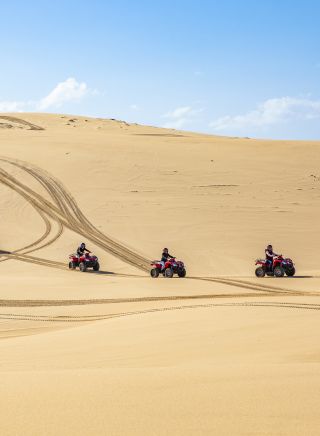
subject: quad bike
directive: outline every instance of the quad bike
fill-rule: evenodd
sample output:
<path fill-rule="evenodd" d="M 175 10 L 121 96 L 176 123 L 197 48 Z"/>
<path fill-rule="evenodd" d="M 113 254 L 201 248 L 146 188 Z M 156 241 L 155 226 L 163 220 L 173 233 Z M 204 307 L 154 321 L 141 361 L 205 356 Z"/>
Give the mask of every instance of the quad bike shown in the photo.
<path fill-rule="evenodd" d="M 88 268 L 92 268 L 95 271 L 99 271 L 100 267 L 98 260 L 98 257 L 89 253 L 87 253 L 79 257 L 75 254 L 73 254 L 69 255 L 69 269 L 76 269 L 78 266 L 81 272 L 85 272 Z"/>
<path fill-rule="evenodd" d="M 274 258 L 271 270 L 269 263 L 264 259 L 257 259 L 255 264 L 260 266 L 258 266 L 255 271 L 255 275 L 258 277 L 264 277 L 265 275 L 269 276 L 282 277 L 286 274 L 288 276 L 294 276 L 296 271 L 294 264 L 292 260 L 288 258 L 285 258 L 281 255 Z"/>
<path fill-rule="evenodd" d="M 162 273 L 164 277 L 168 278 L 172 278 L 174 274 L 176 274 L 181 278 L 185 277 L 186 275 L 186 271 L 184 263 L 182 261 L 178 261 L 174 258 L 171 258 L 165 262 L 164 268 L 162 271 L 162 266 L 161 262 L 156 260 L 151 263 L 152 267 L 152 268 L 150 272 L 151 277 L 156 278 Z"/>

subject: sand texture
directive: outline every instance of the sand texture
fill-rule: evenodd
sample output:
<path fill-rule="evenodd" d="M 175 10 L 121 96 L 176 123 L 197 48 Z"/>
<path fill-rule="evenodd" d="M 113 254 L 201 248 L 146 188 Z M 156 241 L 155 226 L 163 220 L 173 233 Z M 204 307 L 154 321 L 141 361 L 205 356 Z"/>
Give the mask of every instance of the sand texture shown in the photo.
<path fill-rule="evenodd" d="M 5 114 L 0 116 L 0 203 L 1 221 L 0 244 L 0 436 L 165 435 L 236 435 L 315 436 L 320 434 L 320 272 L 319 257 L 320 235 L 320 142 L 270 141 L 212 136 L 131 124 L 121 121 L 62 115 L 28 114 Z M 276 251 L 293 258 L 298 273 L 292 278 L 255 278 L 255 259 L 263 256 L 267 243 L 272 243 Z M 150 261 L 159 258 L 163 246 L 187 264 L 187 278 L 153 278 L 149 277 Z M 68 257 L 82 241 L 99 257 L 101 271 L 83 273 L 68 269 Z"/>

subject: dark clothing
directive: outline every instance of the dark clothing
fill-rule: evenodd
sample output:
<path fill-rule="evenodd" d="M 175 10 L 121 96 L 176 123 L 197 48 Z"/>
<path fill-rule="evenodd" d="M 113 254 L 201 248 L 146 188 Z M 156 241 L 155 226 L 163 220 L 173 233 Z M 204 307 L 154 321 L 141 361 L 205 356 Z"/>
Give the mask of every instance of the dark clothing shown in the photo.
<path fill-rule="evenodd" d="M 268 271 L 272 271 L 273 267 L 272 269 L 273 265 L 273 261 L 268 259 L 266 260 L 267 270 Z"/>
<path fill-rule="evenodd" d="M 85 251 L 89 253 L 90 253 L 90 249 L 89 251 L 87 248 L 79 246 L 77 250 L 77 254 L 79 257 L 83 255 Z"/>
<path fill-rule="evenodd" d="M 272 251 L 274 250 L 270 250 L 266 249 L 265 252 L 267 264 L 267 269 L 270 271 L 274 270 L 273 269 L 273 263 L 274 257 L 275 257 L 279 256 Z"/>
<path fill-rule="evenodd" d="M 167 252 L 163 252 L 162 255 L 161 260 L 162 262 L 166 262 L 169 259 L 174 258 L 174 256 L 172 256 L 168 253 Z"/>
<path fill-rule="evenodd" d="M 269 261 L 273 262 L 273 258 L 278 255 L 274 253 L 274 252 L 267 249 L 265 251 L 266 259 Z"/>

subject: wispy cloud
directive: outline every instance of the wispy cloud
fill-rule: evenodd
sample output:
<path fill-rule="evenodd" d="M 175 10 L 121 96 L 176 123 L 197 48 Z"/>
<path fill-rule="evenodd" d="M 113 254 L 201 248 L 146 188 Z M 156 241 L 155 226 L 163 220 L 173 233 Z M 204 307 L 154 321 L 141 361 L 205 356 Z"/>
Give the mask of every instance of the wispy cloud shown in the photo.
<path fill-rule="evenodd" d="M 64 103 L 80 101 L 83 98 L 89 94 L 96 95 L 97 91 L 89 89 L 85 82 L 79 82 L 74 78 L 71 77 L 62 82 L 58 83 L 48 95 L 37 101 L 0 101 L 0 112 L 10 112 L 33 111 L 45 111 L 54 108 L 60 108 Z"/>
<path fill-rule="evenodd" d="M 299 120 L 308 120 L 320 118 L 320 100 L 313 100 L 306 98 L 301 98 L 283 97 L 281 98 L 268 99 L 257 107 L 257 109 L 250 111 L 242 115 L 230 116 L 225 116 L 217 119 L 210 123 L 210 126 L 216 131 L 239 130 L 247 130 L 250 128 L 255 128 L 264 127 L 292 122 Z"/>
<path fill-rule="evenodd" d="M 172 111 L 169 112 L 163 115 L 163 117 L 169 119 L 164 125 L 165 128 L 172 128 L 179 129 L 183 127 L 193 121 L 199 113 L 200 114 L 204 110 L 203 108 L 199 109 L 195 109 L 190 106 L 185 106 L 181 107 L 178 107 Z"/>
<path fill-rule="evenodd" d="M 60 107 L 66 102 L 74 101 L 78 101 L 87 95 L 89 91 L 86 83 L 84 82 L 79 83 L 76 79 L 71 77 L 63 82 L 58 83 L 54 89 L 45 97 L 38 102 L 38 109 L 45 110 L 54 107 Z"/>
<path fill-rule="evenodd" d="M 130 109 L 134 111 L 138 111 L 140 109 L 138 105 L 136 104 L 131 104 L 130 107 Z"/>

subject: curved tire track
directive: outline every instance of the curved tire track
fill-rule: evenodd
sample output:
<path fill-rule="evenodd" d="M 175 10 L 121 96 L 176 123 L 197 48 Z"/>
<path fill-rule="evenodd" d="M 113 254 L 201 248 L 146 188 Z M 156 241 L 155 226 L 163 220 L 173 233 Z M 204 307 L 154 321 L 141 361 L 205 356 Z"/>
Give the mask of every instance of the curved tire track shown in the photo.
<path fill-rule="evenodd" d="M 0 301 L 0 307 L 37 307 L 68 306 L 80 306 L 91 305 L 112 304 L 135 303 L 171 301 L 199 300 L 210 299 L 234 298 L 271 297 L 270 293 L 248 293 L 243 293 L 223 294 L 221 293 L 185 295 L 165 296 L 136 297 L 126 298 L 117 298 L 77 299 L 68 300 L 66 299 L 51 300 L 39 299 L 30 300 L 2 299 Z M 287 294 L 279 294 L 276 296 L 287 296 Z"/>
<path fill-rule="evenodd" d="M 242 280 L 225 278 L 219 277 L 188 277 L 188 279 L 213 282 L 223 284 L 240 288 L 249 289 L 256 291 L 266 292 L 272 294 L 277 294 L 275 295 L 283 294 L 301 296 L 320 296 L 320 292 L 316 291 L 310 291 L 310 292 L 295 290 L 290 290 L 286 288 L 264 285 Z"/>
<path fill-rule="evenodd" d="M 45 213 L 51 218 L 58 222 L 63 226 L 85 237 L 89 240 L 123 261 L 145 271 L 149 269 L 149 260 L 111 239 L 95 228 L 84 216 L 73 198 L 63 187 L 60 183 L 50 176 L 46 175 L 43 171 L 27 164 L 3 157 L 2 161 L 6 162 L 19 167 L 23 170 L 32 175 L 47 191 L 56 204 L 52 203 L 36 192 L 31 189 L 3 170 L 0 170 L 0 181 L 27 199 L 35 208 L 39 209 Z"/>
<path fill-rule="evenodd" d="M 32 321 L 43 322 L 61 322 L 65 323 L 70 322 L 76 323 L 93 322 L 116 318 L 162 312 L 171 311 L 204 308 L 227 307 L 261 307 L 265 308 L 268 307 L 286 309 L 313 310 L 320 310 L 320 304 L 296 303 L 287 302 L 283 303 L 273 302 L 244 302 L 238 303 L 214 303 L 204 304 L 188 305 L 172 306 L 160 308 L 155 308 L 133 311 L 122 312 L 111 314 L 83 315 L 62 315 L 56 316 L 40 315 L 18 314 L 9 313 L 7 314 L 0 314 L 0 320 Z"/>
<path fill-rule="evenodd" d="M 0 118 L 1 119 L 15 123 L 23 125 L 29 127 L 29 130 L 45 130 L 44 128 L 37 125 L 31 123 L 27 121 L 17 117 L 1 115 Z"/>

